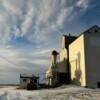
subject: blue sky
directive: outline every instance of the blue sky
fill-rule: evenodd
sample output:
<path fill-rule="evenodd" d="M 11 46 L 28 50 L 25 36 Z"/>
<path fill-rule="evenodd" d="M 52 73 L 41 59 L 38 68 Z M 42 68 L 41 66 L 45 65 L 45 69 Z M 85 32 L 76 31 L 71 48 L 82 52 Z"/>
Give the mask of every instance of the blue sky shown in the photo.
<path fill-rule="evenodd" d="M 22 73 L 43 73 L 50 65 L 50 58 L 51 50 L 55 49 L 60 50 L 60 39 L 62 34 L 67 34 L 71 33 L 73 35 L 77 35 L 92 26 L 96 24 L 96 25 L 100 25 L 100 1 L 98 0 L 0 0 L 0 83 L 17 83 L 19 80 L 19 74 Z"/>

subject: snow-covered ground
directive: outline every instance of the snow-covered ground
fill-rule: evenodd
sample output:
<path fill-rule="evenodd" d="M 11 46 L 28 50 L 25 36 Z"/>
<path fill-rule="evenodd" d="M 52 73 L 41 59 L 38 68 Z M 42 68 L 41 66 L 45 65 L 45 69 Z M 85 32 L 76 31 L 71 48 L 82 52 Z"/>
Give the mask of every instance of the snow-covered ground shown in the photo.
<path fill-rule="evenodd" d="M 16 87 L 1 87 L 0 90 L 0 100 L 100 100 L 100 90 L 98 89 L 88 89 L 80 87 L 75 86 L 71 86 L 71 85 L 69 86 L 62 86 L 58 88 L 52 89 L 36 90 L 31 91 L 23 90 L 17 90 Z"/>

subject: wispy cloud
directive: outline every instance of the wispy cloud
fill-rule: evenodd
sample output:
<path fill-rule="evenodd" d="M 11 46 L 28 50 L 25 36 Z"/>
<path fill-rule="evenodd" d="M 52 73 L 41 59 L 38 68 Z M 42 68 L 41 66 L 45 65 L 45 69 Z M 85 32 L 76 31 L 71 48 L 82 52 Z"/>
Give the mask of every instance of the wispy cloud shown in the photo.
<path fill-rule="evenodd" d="M 53 36 L 50 34 L 56 34 L 56 31 L 59 30 L 63 29 L 63 25 L 65 25 L 64 21 L 65 22 L 71 20 L 70 18 L 72 18 L 71 16 L 75 17 L 74 14 L 75 13 L 77 12 L 76 9 L 78 7 L 81 9 L 87 9 L 89 5 L 90 0 L 75 0 L 77 1 L 72 0 L 68 1 L 68 0 L 32 0 L 16 0 L 18 1 L 12 0 L 1 0 L 0 7 L 1 8 L 0 13 L 0 33 L 3 38 L 2 40 L 8 40 L 12 39 L 13 36 L 18 37 L 18 36 L 25 37 L 29 40 L 29 41 L 38 43 L 45 42 L 45 40 Z M 79 15 L 79 12 L 78 13 Z"/>

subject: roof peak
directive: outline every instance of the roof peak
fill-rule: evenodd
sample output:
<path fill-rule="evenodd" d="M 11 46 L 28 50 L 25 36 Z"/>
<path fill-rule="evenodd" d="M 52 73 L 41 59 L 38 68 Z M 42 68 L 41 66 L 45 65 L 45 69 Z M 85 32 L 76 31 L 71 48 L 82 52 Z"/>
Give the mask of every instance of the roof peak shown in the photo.
<path fill-rule="evenodd" d="M 87 30 L 82 33 L 90 33 L 90 31 L 94 29 L 95 30 L 100 30 L 100 27 L 97 25 L 95 25 L 91 27 Z"/>
<path fill-rule="evenodd" d="M 91 27 L 90 26 L 89 30 L 95 28 L 100 29 L 100 27 L 97 25 L 95 25 Z"/>

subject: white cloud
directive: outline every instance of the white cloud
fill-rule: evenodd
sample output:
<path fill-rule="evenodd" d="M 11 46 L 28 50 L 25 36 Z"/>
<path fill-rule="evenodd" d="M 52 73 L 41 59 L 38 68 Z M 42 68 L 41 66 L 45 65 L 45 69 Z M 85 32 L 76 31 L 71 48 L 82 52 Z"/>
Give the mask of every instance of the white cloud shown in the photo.
<path fill-rule="evenodd" d="M 77 5 L 79 7 L 85 9 L 89 7 L 89 4 L 90 0 L 78 0 Z"/>
<path fill-rule="evenodd" d="M 50 50 L 46 50 L 38 51 L 40 50 L 34 51 L 33 51 L 25 53 L 24 51 L 22 52 L 17 50 L 17 49 L 11 47 L 9 48 L 0 48 L 0 59 L 3 61 L 0 61 L 0 65 L 1 64 L 7 65 L 7 63 L 11 65 L 12 66 L 19 68 L 21 66 L 28 67 L 24 65 L 24 62 L 30 63 L 31 61 L 31 64 L 35 65 L 33 64 L 35 64 L 39 65 L 37 64 L 41 65 L 39 64 L 43 65 L 47 65 L 48 63 L 46 62 L 48 62 L 51 51 Z M 22 61 L 22 66 L 21 64 Z"/>

